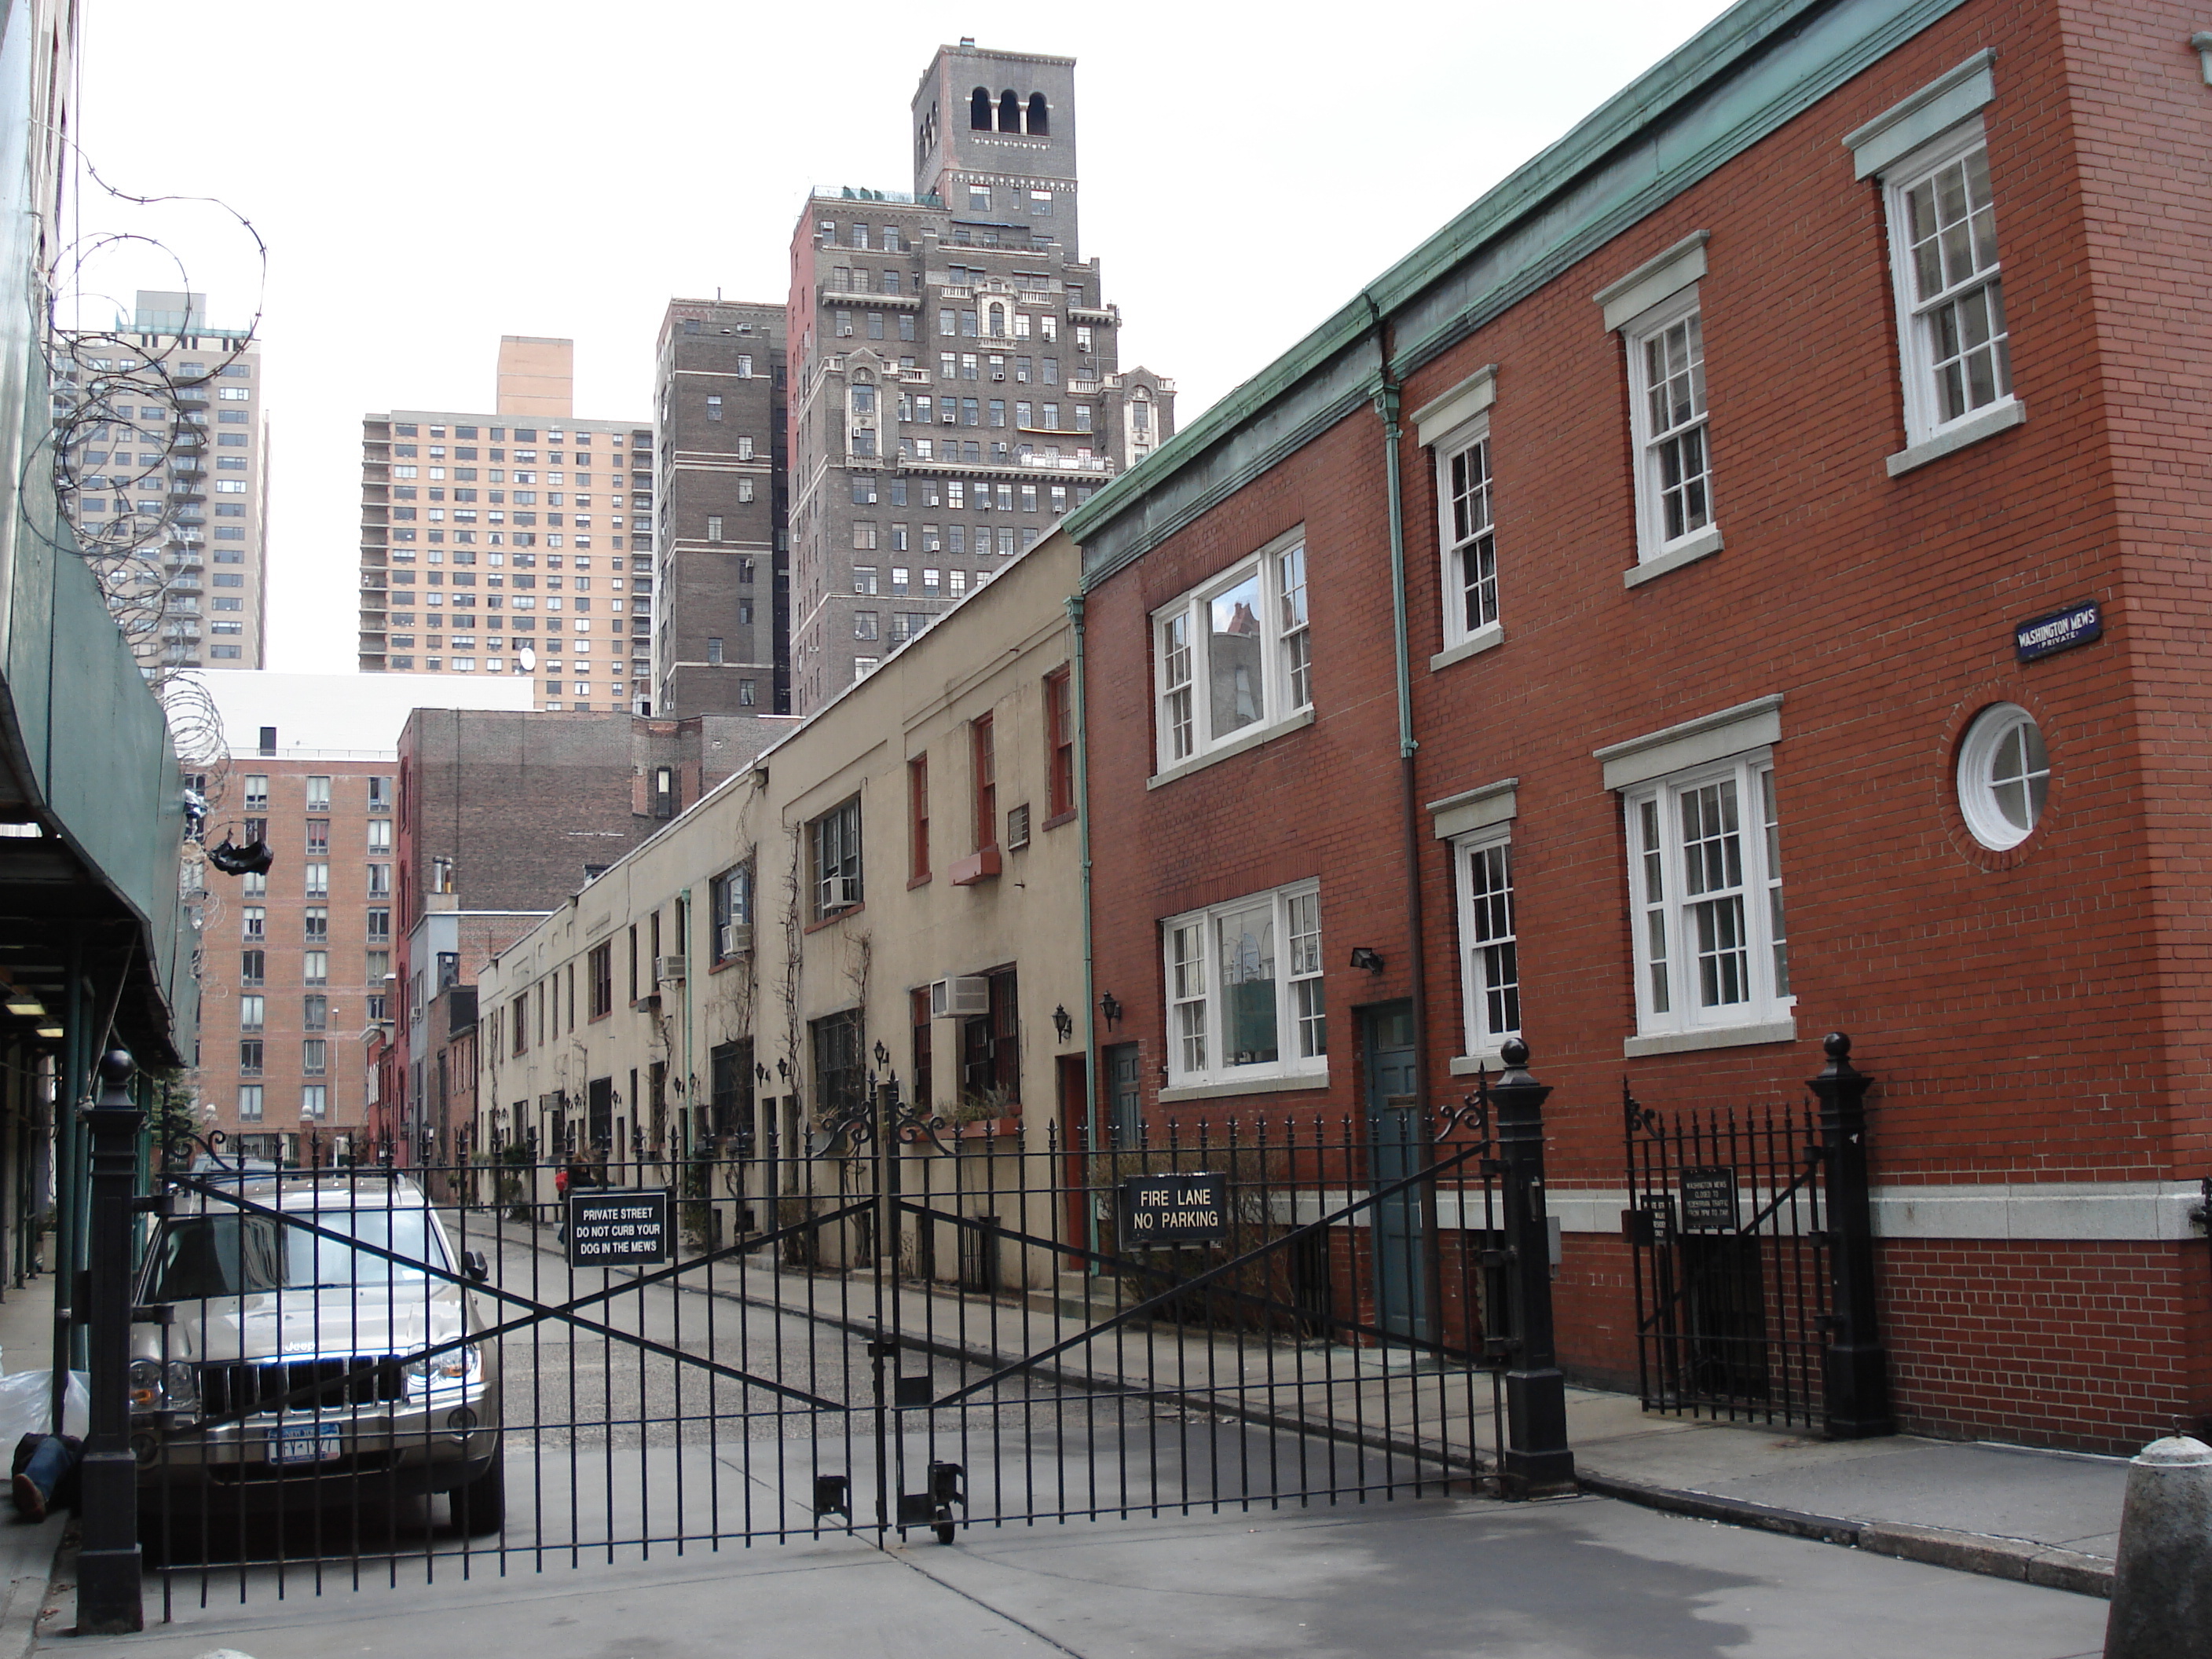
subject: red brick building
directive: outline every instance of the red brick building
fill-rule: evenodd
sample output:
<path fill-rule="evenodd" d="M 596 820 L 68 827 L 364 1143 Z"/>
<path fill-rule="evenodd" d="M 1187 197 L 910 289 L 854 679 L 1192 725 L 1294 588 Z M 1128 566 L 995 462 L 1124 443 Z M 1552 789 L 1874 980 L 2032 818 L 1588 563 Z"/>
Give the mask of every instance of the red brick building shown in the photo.
<path fill-rule="evenodd" d="M 1918 1431 L 2085 1446 L 2130 1446 L 2212 1410 L 2206 1244 L 2190 1213 L 2208 1156 L 2206 838 L 2212 687 L 2205 672 L 2206 228 L 2212 100 L 2183 8 L 2063 0 L 1755 0 L 1737 8 L 1461 215 L 1275 363 L 1070 520 L 1085 550 L 1096 984 L 1127 1012 L 1098 1035 L 1118 1112 L 1357 1114 L 1389 1093 L 1454 1101 L 1516 1030 L 1554 1092 L 1547 1109 L 1563 1361 L 1587 1379 L 1635 1380 L 1620 1092 L 1659 1109 L 1801 1098 L 1827 1030 L 1848 1030 L 1869 1073 L 1881 1321 L 1899 1420 Z"/>

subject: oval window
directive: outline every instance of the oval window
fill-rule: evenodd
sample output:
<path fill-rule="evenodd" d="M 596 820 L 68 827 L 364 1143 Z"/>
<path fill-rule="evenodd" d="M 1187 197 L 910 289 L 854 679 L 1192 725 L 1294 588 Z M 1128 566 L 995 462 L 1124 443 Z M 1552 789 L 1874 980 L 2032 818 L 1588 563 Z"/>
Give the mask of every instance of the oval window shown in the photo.
<path fill-rule="evenodd" d="M 1969 828 L 1983 846 L 2005 851 L 2023 842 L 2036 827 L 2045 803 L 2050 774 L 2048 755 L 2041 732 L 2028 712 L 2016 705 L 2005 703 L 1985 708 L 1970 725 L 1961 745 L 1957 773 L 1958 801 Z"/>

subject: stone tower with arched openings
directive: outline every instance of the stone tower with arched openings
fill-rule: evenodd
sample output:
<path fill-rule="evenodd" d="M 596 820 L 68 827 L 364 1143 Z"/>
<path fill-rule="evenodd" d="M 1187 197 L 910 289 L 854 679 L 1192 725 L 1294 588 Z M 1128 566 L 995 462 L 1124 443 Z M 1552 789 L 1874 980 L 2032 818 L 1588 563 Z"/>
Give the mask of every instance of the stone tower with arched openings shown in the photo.
<path fill-rule="evenodd" d="M 1045 228 L 1073 259 L 1079 259 L 1073 58 L 988 50 L 964 38 L 957 46 L 940 46 L 917 88 L 911 119 L 916 195 L 938 197 L 948 210 L 985 224 Z"/>

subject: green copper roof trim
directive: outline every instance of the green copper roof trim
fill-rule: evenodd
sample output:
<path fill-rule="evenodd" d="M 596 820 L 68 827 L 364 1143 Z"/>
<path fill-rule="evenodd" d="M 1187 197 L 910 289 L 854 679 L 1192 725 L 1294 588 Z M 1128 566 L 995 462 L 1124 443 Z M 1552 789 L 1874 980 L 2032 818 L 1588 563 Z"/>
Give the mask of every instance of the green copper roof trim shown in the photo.
<path fill-rule="evenodd" d="M 1394 329 L 1397 373 L 1408 375 L 1960 5 L 1966 0 L 1744 0 L 1499 184 L 1375 281 L 1367 290 Z M 1084 547 L 1085 586 L 1093 586 L 1258 477 L 1374 394 L 1370 319 L 1363 294 L 1066 518 L 1065 530 Z"/>

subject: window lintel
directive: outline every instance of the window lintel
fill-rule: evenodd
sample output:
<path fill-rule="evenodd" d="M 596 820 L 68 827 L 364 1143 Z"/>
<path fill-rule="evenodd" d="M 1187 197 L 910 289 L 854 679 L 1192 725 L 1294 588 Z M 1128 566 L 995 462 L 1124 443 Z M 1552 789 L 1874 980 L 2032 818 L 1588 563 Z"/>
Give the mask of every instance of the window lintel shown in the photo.
<path fill-rule="evenodd" d="M 1711 233 L 1700 228 L 1591 296 L 1601 308 L 1607 331 L 1618 331 L 1645 312 L 1671 298 L 1702 278 L 1707 270 L 1705 248 Z"/>
<path fill-rule="evenodd" d="M 1429 804 L 1436 839 L 1452 840 L 1468 833 L 1510 821 L 1517 815 L 1517 776 L 1486 784 Z"/>
<path fill-rule="evenodd" d="M 1785 694 L 1775 693 L 1592 751 L 1604 769 L 1604 787 L 1618 792 L 1702 764 L 1770 746 L 1782 738 L 1779 713 Z"/>
<path fill-rule="evenodd" d="M 1973 116 L 1994 101 L 1994 49 L 1985 48 L 1845 136 L 1841 142 L 1853 152 L 1856 179 L 1874 177 L 1953 126 Z"/>
<path fill-rule="evenodd" d="M 1433 447 L 1495 404 L 1498 365 L 1492 362 L 1480 368 L 1446 392 L 1413 412 L 1409 418 L 1423 447 Z"/>

